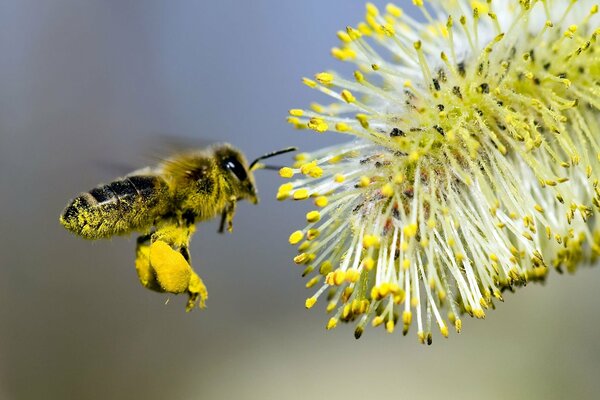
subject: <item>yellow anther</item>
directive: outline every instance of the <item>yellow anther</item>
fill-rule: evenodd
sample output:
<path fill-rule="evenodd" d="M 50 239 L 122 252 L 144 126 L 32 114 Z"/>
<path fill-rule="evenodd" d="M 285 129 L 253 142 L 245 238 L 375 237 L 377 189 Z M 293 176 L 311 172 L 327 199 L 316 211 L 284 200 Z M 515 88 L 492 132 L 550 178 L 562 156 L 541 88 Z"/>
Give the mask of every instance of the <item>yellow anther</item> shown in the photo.
<path fill-rule="evenodd" d="M 333 274 L 332 281 L 334 285 L 338 286 L 342 284 L 345 280 L 345 272 L 342 270 L 338 269 L 333 272 Z"/>
<path fill-rule="evenodd" d="M 489 256 L 490 260 L 492 260 L 492 261 L 497 263 L 498 261 L 499 263 L 499 259 L 496 254 L 492 253 L 490 253 Z"/>
<path fill-rule="evenodd" d="M 409 243 L 407 241 L 403 240 L 400 245 L 400 249 L 405 252 L 406 251 L 409 249 Z"/>
<path fill-rule="evenodd" d="M 290 108 L 289 113 L 292 116 L 299 117 L 303 116 L 304 112 L 302 109 L 291 109 Z"/>
<path fill-rule="evenodd" d="M 378 247 L 380 244 L 380 238 L 376 235 L 365 234 L 363 237 L 363 245 L 365 248 L 374 247 Z"/>
<path fill-rule="evenodd" d="M 397 18 L 401 17 L 403 13 L 402 9 L 393 4 L 390 3 L 386 5 L 386 11 L 393 16 Z"/>
<path fill-rule="evenodd" d="M 317 132 L 322 133 L 328 130 L 328 125 L 322 118 L 316 117 L 312 117 L 314 118 L 311 118 L 307 125 L 308 127 L 309 128 Z"/>
<path fill-rule="evenodd" d="M 315 200 L 315 205 L 322 208 L 328 205 L 328 200 L 326 196 L 318 196 Z"/>
<path fill-rule="evenodd" d="M 297 264 L 303 264 L 309 260 L 310 259 L 309 254 L 305 253 L 303 253 L 294 257 L 293 261 Z"/>
<path fill-rule="evenodd" d="M 319 269 L 319 273 L 322 275 L 327 275 L 331 272 L 333 267 L 331 262 L 327 260 L 322 263 Z"/>
<path fill-rule="evenodd" d="M 447 338 L 449 334 L 448 327 L 446 325 L 442 325 L 441 327 L 440 325 L 440 331 L 443 336 Z"/>
<path fill-rule="evenodd" d="M 317 301 L 318 300 L 314 297 L 310 297 L 312 298 L 307 298 L 305 303 L 305 307 L 308 309 L 312 308 L 314 306 Z"/>
<path fill-rule="evenodd" d="M 302 80 L 304 84 L 312 88 L 313 88 L 317 86 L 317 83 L 315 81 L 308 78 L 303 78 Z"/>
<path fill-rule="evenodd" d="M 295 191 L 293 195 L 294 200 L 303 200 L 308 198 L 309 197 L 309 193 L 307 189 L 299 189 Z"/>
<path fill-rule="evenodd" d="M 404 234 L 408 237 L 412 237 L 416 235 L 418 228 L 417 224 L 415 223 L 411 223 L 413 224 L 406 225 L 403 229 Z"/>
<path fill-rule="evenodd" d="M 412 319 L 412 315 L 411 311 L 405 310 L 402 315 L 403 324 L 408 327 L 411 323 Z"/>
<path fill-rule="evenodd" d="M 455 329 L 457 333 L 460 333 L 462 329 L 462 321 L 460 319 L 456 319 L 454 323 Z"/>
<path fill-rule="evenodd" d="M 344 89 L 341 93 L 341 97 L 348 103 L 352 103 L 356 101 L 356 100 L 353 94 L 348 90 Z"/>
<path fill-rule="evenodd" d="M 377 316 L 373 318 L 372 322 L 372 326 L 375 327 L 380 326 L 384 321 L 383 317 L 379 316 Z"/>
<path fill-rule="evenodd" d="M 321 217 L 320 212 L 315 210 L 316 211 L 311 211 L 306 214 L 306 216 L 307 222 L 312 223 L 314 223 L 319 221 Z"/>
<path fill-rule="evenodd" d="M 434 229 L 436 226 L 436 222 L 433 218 L 429 218 L 431 219 L 428 219 L 427 224 L 428 228 L 430 229 Z"/>
<path fill-rule="evenodd" d="M 390 294 L 390 287 L 389 283 L 385 282 L 379 286 L 379 294 L 382 298 L 388 296 L 386 295 Z"/>
<path fill-rule="evenodd" d="M 335 128 L 337 131 L 342 132 L 346 132 L 351 130 L 351 128 L 348 124 L 340 122 L 338 123 L 336 123 Z"/>
<path fill-rule="evenodd" d="M 349 26 L 345 29 L 352 40 L 355 40 L 361 37 L 362 36 L 361 32 L 360 32 L 353 28 Z"/>
<path fill-rule="evenodd" d="M 346 281 L 353 283 L 357 282 L 359 280 L 360 276 L 360 272 L 356 269 L 351 268 L 346 271 L 346 275 L 345 277 Z"/>
<path fill-rule="evenodd" d="M 358 70 L 354 72 L 354 76 L 356 81 L 360 83 L 364 82 L 365 80 L 364 75 Z"/>
<path fill-rule="evenodd" d="M 388 320 L 386 323 L 386 331 L 389 333 L 393 333 L 395 325 L 393 320 Z"/>
<path fill-rule="evenodd" d="M 284 178 L 292 178 L 294 174 L 294 172 L 292 168 L 286 167 L 284 167 L 279 170 L 279 172 L 280 176 Z"/>
<path fill-rule="evenodd" d="M 396 184 L 401 184 L 404 180 L 404 175 L 401 173 L 399 173 L 394 176 L 393 181 Z"/>
<path fill-rule="evenodd" d="M 394 194 L 394 189 L 392 185 L 388 183 L 381 188 L 381 192 L 383 196 L 388 197 L 392 197 Z"/>
<path fill-rule="evenodd" d="M 309 241 L 305 241 L 298 246 L 298 250 L 299 252 L 303 252 L 305 251 L 310 247 L 311 243 Z"/>
<path fill-rule="evenodd" d="M 289 239 L 289 243 L 293 245 L 297 244 L 298 243 L 304 238 L 304 234 L 302 231 L 298 230 L 297 230 L 290 235 Z"/>
<path fill-rule="evenodd" d="M 375 71 L 378 71 L 380 68 L 381 67 L 377 64 L 371 64 L 371 68 Z"/>
<path fill-rule="evenodd" d="M 367 187 L 370 183 L 371 181 L 369 177 L 367 176 L 361 176 L 359 180 L 358 185 L 360 187 Z"/>
<path fill-rule="evenodd" d="M 345 176 L 341 174 L 336 174 L 334 177 L 334 181 L 338 183 L 343 183 L 345 180 Z"/>
<path fill-rule="evenodd" d="M 538 212 L 543 214 L 544 212 L 544 210 L 542 206 L 538 204 L 535 204 L 534 207 L 537 212 L 538 210 Z"/>
<path fill-rule="evenodd" d="M 316 238 L 320 235 L 320 231 L 317 229 L 309 229 L 307 232 L 307 239 L 310 241 L 314 240 Z"/>
<path fill-rule="evenodd" d="M 370 257 L 366 257 L 363 261 L 362 263 L 364 268 L 368 271 L 372 270 L 375 265 L 375 261 Z"/>
<path fill-rule="evenodd" d="M 369 2 L 366 4 L 366 8 L 367 14 L 374 16 L 375 16 L 379 15 L 379 11 L 378 9 L 373 3 Z"/>
<path fill-rule="evenodd" d="M 342 31 L 338 31 L 337 34 L 338 38 L 343 42 L 348 43 L 352 41 L 352 40 L 348 34 L 347 33 L 347 32 Z"/>
<path fill-rule="evenodd" d="M 388 24 L 383 24 L 385 25 L 381 25 L 380 28 L 382 30 L 385 35 L 390 37 L 395 35 L 395 30 L 392 25 Z"/>
<path fill-rule="evenodd" d="M 334 317 L 333 317 L 331 318 L 330 318 L 327 324 L 327 325 L 326 329 L 328 330 L 332 329 L 336 327 L 338 322 L 338 319 Z"/>
<path fill-rule="evenodd" d="M 410 264 L 410 260 L 408 259 L 404 259 L 402 263 L 402 266 L 404 270 L 407 270 L 409 268 Z"/>
<path fill-rule="evenodd" d="M 413 4 L 416 6 L 421 7 L 423 7 L 424 3 L 423 0 L 413 0 Z"/>
<path fill-rule="evenodd" d="M 330 85 L 332 84 L 334 79 L 334 75 L 328 72 L 322 72 L 315 75 L 315 79 L 320 83 L 324 85 Z"/>
<path fill-rule="evenodd" d="M 356 114 L 356 118 L 364 129 L 368 129 L 369 127 L 368 116 L 364 114 Z"/>

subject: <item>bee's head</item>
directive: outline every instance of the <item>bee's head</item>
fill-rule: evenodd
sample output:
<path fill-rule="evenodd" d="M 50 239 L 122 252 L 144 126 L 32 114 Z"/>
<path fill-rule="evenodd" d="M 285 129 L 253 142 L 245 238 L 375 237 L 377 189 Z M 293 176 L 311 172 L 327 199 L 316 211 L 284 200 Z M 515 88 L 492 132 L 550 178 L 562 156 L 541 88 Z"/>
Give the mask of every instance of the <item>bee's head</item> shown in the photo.
<path fill-rule="evenodd" d="M 224 174 L 223 177 L 229 183 L 234 195 L 239 199 L 246 199 L 254 204 L 258 203 L 258 198 L 253 175 L 243 154 L 238 150 L 228 145 L 223 145 L 216 148 L 215 152 L 215 156 L 220 168 Z"/>

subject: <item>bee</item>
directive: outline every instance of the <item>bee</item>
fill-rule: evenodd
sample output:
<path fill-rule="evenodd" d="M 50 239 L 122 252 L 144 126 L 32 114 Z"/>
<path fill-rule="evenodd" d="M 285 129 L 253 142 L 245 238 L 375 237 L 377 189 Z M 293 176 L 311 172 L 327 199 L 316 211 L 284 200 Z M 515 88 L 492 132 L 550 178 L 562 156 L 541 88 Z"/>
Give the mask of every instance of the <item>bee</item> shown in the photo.
<path fill-rule="evenodd" d="M 227 144 L 219 144 L 207 148 L 181 153 L 167 159 L 157 166 L 141 169 L 107 184 L 100 185 L 88 192 L 81 193 L 69 203 L 60 216 L 59 221 L 67 230 L 86 239 L 95 240 L 138 232 L 142 233 L 137 240 L 135 265 L 139 280 L 144 287 L 154 291 L 177 294 L 186 293 L 188 297 L 186 311 L 191 311 L 197 304 L 204 309 L 208 293 L 202 280 L 192 267 L 189 249 L 190 240 L 195 231 L 195 224 L 221 215 L 219 232 L 232 231 L 237 202 L 243 199 L 255 204 L 259 202 L 253 172 L 259 168 L 272 169 L 277 168 L 261 164 L 261 160 L 296 150 L 289 148 L 266 154 L 248 164 L 242 152 Z"/>

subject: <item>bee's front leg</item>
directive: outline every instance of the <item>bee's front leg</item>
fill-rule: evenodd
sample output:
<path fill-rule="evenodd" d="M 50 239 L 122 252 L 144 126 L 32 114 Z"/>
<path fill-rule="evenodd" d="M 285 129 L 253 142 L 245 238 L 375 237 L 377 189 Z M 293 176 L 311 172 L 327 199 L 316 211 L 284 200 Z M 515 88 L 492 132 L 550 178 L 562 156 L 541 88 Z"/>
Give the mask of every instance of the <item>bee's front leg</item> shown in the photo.
<path fill-rule="evenodd" d="M 231 196 L 227 205 L 224 211 L 225 218 L 227 223 L 227 228 L 228 232 L 232 232 L 233 230 L 233 219 L 236 211 L 237 199 L 235 196 Z"/>

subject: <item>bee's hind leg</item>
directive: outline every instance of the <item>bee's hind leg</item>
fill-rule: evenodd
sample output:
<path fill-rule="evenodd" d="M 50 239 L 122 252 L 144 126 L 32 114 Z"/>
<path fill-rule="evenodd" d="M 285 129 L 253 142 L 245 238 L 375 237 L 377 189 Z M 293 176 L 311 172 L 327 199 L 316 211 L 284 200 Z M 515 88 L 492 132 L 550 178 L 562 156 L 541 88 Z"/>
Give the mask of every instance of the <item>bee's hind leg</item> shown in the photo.
<path fill-rule="evenodd" d="M 144 287 L 157 292 L 165 292 L 158 283 L 154 272 L 150 262 L 150 245 L 151 235 L 144 235 L 137 238 L 136 253 L 136 258 L 135 265 L 139 280 Z"/>
<path fill-rule="evenodd" d="M 190 296 L 185 310 L 191 311 L 198 302 L 201 309 L 205 307 L 205 302 L 208 296 L 206 287 L 199 276 L 190 265 L 190 254 L 188 248 L 189 240 L 194 231 L 194 227 L 184 227 L 170 226 L 159 229 L 151 235 L 148 253 L 148 264 L 155 282 L 159 287 L 160 291 L 177 294 L 186 293 Z"/>

